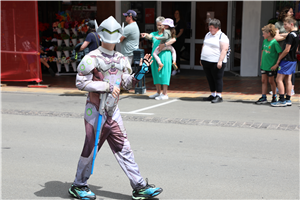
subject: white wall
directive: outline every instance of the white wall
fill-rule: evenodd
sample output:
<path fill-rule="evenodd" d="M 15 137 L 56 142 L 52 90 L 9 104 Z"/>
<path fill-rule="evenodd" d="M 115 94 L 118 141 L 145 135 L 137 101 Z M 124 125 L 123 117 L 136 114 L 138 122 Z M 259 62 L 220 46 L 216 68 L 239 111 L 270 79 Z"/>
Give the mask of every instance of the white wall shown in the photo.
<path fill-rule="evenodd" d="M 261 29 L 263 26 L 267 25 L 269 20 L 274 16 L 274 12 L 275 1 L 244 1 L 243 8 L 242 44 L 241 55 L 241 70 L 240 75 L 245 77 L 261 76 L 260 69 L 261 47 L 263 40 Z"/>
<path fill-rule="evenodd" d="M 241 61 L 241 70 L 240 75 L 244 77 L 251 77 L 258 76 L 258 70 L 260 57 L 259 59 L 260 51 L 260 41 L 261 29 L 260 25 L 261 25 L 262 1 L 243 1 L 243 19 L 242 24 L 243 24 L 242 28 Z"/>

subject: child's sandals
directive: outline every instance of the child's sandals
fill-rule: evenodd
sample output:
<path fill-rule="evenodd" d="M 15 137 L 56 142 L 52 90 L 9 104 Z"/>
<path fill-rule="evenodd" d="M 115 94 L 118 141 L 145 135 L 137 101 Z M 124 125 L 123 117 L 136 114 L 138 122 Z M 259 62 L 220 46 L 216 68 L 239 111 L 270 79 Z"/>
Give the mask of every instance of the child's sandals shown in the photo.
<path fill-rule="evenodd" d="M 173 62 L 172 65 L 173 69 L 176 70 L 178 69 L 178 65 L 177 67 L 176 62 Z"/>

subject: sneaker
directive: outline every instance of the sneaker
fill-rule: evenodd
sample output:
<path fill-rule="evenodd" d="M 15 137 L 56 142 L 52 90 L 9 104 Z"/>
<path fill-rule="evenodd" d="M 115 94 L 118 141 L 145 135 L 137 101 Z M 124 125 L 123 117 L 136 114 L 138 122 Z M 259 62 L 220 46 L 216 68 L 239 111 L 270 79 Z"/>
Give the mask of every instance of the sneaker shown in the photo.
<path fill-rule="evenodd" d="M 161 92 L 160 94 L 156 93 L 155 94 L 148 97 L 151 99 L 153 99 L 161 95 Z"/>
<path fill-rule="evenodd" d="M 162 188 L 155 187 L 154 185 L 150 185 L 148 184 L 148 180 L 146 179 L 147 184 L 146 186 L 142 188 L 137 190 L 133 190 L 132 195 L 132 199 L 137 200 L 141 200 L 145 199 L 152 198 L 160 194 L 163 190 Z"/>
<path fill-rule="evenodd" d="M 288 106 L 292 106 L 292 104 L 291 100 L 286 100 L 286 105 Z"/>
<path fill-rule="evenodd" d="M 208 97 L 203 98 L 204 101 L 212 101 L 215 97 L 211 95 Z"/>
<path fill-rule="evenodd" d="M 168 95 L 161 94 L 160 96 L 154 98 L 157 100 L 165 100 L 169 99 Z"/>
<path fill-rule="evenodd" d="M 88 200 L 92 199 L 96 199 L 96 195 L 92 192 L 88 186 L 76 186 L 72 185 L 70 189 L 68 190 L 69 194 L 76 198 L 80 199 L 84 199 Z"/>
<path fill-rule="evenodd" d="M 277 102 L 277 97 L 272 97 L 272 102 L 270 103 Z"/>
<path fill-rule="evenodd" d="M 286 101 L 280 101 L 280 100 L 276 102 L 272 102 L 271 105 L 271 106 L 276 107 L 286 107 L 287 105 Z"/>
<path fill-rule="evenodd" d="M 218 95 L 215 97 L 214 98 L 211 102 L 212 103 L 218 103 L 223 102 L 223 101 L 222 97 L 219 97 Z"/>
<path fill-rule="evenodd" d="M 266 104 L 268 102 L 266 98 L 262 97 L 257 101 L 254 103 L 259 104 Z M 273 102 L 273 101 L 272 100 L 272 102 Z"/>
<path fill-rule="evenodd" d="M 172 71 L 172 76 L 176 75 L 177 73 L 177 71 L 175 70 Z"/>

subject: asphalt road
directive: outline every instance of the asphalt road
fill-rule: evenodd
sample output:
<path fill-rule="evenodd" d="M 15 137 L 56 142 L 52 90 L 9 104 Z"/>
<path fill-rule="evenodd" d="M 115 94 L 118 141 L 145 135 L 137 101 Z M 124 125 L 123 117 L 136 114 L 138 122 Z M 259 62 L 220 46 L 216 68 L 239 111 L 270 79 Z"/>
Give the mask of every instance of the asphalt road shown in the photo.
<path fill-rule="evenodd" d="M 143 177 L 148 178 L 150 183 L 163 188 L 163 193 L 157 197 L 161 199 L 299 199 L 299 105 L 283 108 L 275 108 L 268 106 L 259 106 L 247 101 L 228 101 L 218 104 L 212 104 L 196 98 L 182 98 L 163 101 L 150 100 L 144 95 L 138 97 L 130 96 L 122 96 L 119 102 L 119 106 L 133 151 Z M 71 199 L 67 192 L 74 179 L 77 164 L 85 137 L 84 132 L 83 114 L 86 96 L 66 96 L 50 94 L 2 93 L 2 187 L 2 199 Z M 95 166 L 95 170 L 89 181 L 90 188 L 97 195 L 97 199 L 131 199 L 131 188 L 127 178 L 119 166 L 106 142 L 98 154 Z"/>

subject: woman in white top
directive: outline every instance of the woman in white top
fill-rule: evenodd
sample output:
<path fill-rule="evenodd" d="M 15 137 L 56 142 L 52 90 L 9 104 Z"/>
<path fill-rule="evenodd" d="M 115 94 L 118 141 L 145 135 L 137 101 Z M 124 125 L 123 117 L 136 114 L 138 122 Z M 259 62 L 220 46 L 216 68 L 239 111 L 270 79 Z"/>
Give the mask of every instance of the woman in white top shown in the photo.
<path fill-rule="evenodd" d="M 229 46 L 229 40 L 227 36 L 221 31 L 221 24 L 220 20 L 216 19 L 212 19 L 208 24 L 209 28 L 209 32 L 205 36 L 201 54 L 200 64 L 203 68 L 207 78 L 211 92 L 210 96 L 203 100 L 210 101 L 213 103 L 218 103 L 223 101 L 222 97 L 223 81 L 224 69 L 226 68 L 227 60 L 227 53 Z"/>

